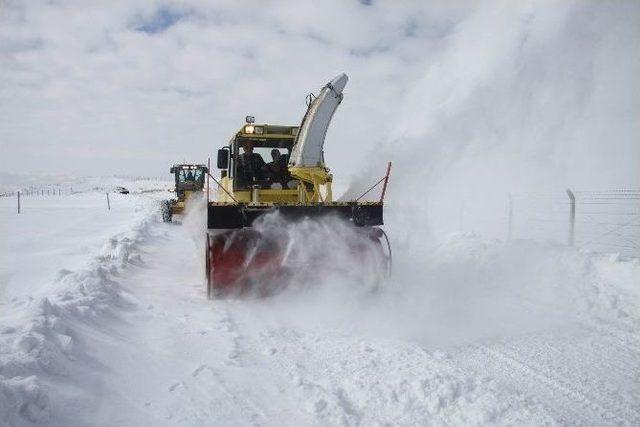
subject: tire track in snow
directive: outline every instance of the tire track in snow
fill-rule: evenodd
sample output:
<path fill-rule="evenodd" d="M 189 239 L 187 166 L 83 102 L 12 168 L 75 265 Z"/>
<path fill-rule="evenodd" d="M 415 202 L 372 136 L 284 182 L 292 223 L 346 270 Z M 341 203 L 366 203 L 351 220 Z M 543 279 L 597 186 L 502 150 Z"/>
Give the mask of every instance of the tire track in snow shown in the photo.
<path fill-rule="evenodd" d="M 478 376 L 465 375 L 451 364 L 444 354 L 432 355 L 415 344 L 341 335 L 335 331 L 303 331 L 282 325 L 269 325 L 252 338 L 251 354 L 265 354 L 290 381 L 291 386 L 298 392 L 305 411 L 320 425 L 358 425 L 384 422 L 406 424 L 440 423 L 451 424 L 477 424 L 513 422 L 550 422 L 549 418 L 541 413 L 541 408 L 518 397 L 502 395 L 490 383 Z"/>
<path fill-rule="evenodd" d="M 633 387 L 633 380 L 626 382 L 633 388 L 621 391 L 619 390 L 620 382 L 607 376 L 608 360 L 621 360 L 620 354 L 612 357 L 606 352 L 597 354 L 595 349 L 606 350 L 610 349 L 605 342 L 593 345 L 594 335 L 598 339 L 603 338 L 589 330 L 585 339 L 552 336 L 548 334 L 532 335 L 505 342 L 468 347 L 460 350 L 455 358 L 461 365 L 477 372 L 483 372 L 493 377 L 504 386 L 520 390 L 543 404 L 557 421 L 566 424 L 614 423 L 619 424 L 636 424 L 640 422 L 640 409 L 636 400 L 638 389 Z M 626 368 L 629 369 L 635 359 L 631 358 Z"/>
<path fill-rule="evenodd" d="M 228 308 L 224 308 L 223 315 L 219 321 L 219 323 L 225 331 L 231 338 L 233 345 L 227 356 L 230 365 L 242 366 L 243 363 L 242 358 L 243 353 L 241 341 L 242 337 L 236 323 L 231 316 Z"/>
<path fill-rule="evenodd" d="M 300 424 L 309 424 L 308 419 L 299 417 L 295 412 L 296 400 L 291 398 L 284 383 L 289 383 L 253 353 L 238 315 L 246 301 L 221 300 L 207 301 L 202 275 L 201 259 L 195 257 L 201 254 L 184 225 L 180 227 L 158 224 L 165 232 L 165 239 L 150 243 L 145 267 L 126 279 L 127 285 L 145 305 L 152 307 L 153 317 L 130 316 L 131 334 L 145 346 L 143 350 L 122 349 L 133 353 L 123 362 L 106 358 L 105 363 L 115 367 L 114 395 L 120 393 L 118 379 L 133 377 L 135 383 L 140 384 L 139 397 L 133 396 L 147 414 L 137 419 L 161 419 L 172 424 L 227 424 L 248 425 L 263 424 L 277 420 L 300 420 Z M 105 409 L 107 416 L 119 403 L 113 400 Z M 123 420 L 135 419 L 125 414 Z"/>
<path fill-rule="evenodd" d="M 547 369 L 540 369 L 533 365 L 522 363 L 518 357 L 492 349 L 483 349 L 487 354 L 506 364 L 506 365 L 519 372 L 526 378 L 532 378 L 534 381 L 527 386 L 534 388 L 543 386 L 552 391 L 551 396 L 552 400 L 559 401 L 562 397 L 573 406 L 577 403 L 581 405 L 583 410 L 588 408 L 592 414 L 596 414 L 602 419 L 607 422 L 614 422 L 617 424 L 624 422 L 624 418 L 619 417 L 616 413 L 605 408 L 599 403 L 589 397 L 589 393 L 580 387 L 572 386 L 571 381 L 558 376 L 558 372 L 553 372 Z M 574 410 L 574 414 L 572 418 L 568 419 L 563 416 L 559 421 L 565 424 L 571 423 L 576 421 L 576 413 L 583 412 Z M 591 415 L 589 418 L 583 418 L 582 422 L 594 421 Z"/>

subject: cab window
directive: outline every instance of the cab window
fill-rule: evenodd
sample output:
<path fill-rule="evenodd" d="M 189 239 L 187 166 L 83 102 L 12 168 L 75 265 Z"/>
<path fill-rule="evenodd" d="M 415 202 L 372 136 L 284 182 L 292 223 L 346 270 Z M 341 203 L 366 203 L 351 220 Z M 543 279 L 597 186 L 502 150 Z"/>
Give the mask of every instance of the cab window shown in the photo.
<path fill-rule="evenodd" d="M 202 181 L 203 176 L 203 171 L 199 169 L 181 169 L 179 172 L 178 178 L 181 183 Z"/>

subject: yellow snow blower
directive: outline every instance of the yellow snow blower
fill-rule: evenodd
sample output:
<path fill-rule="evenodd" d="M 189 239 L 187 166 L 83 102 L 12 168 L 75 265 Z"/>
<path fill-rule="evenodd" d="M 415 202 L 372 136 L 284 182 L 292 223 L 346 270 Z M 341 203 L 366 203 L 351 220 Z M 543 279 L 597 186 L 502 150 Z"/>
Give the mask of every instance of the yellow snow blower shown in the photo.
<path fill-rule="evenodd" d="M 348 79 L 343 73 L 323 87 L 317 97 L 312 95 L 307 97 L 307 111 L 299 126 L 256 124 L 253 117 L 247 116 L 243 126 L 217 154 L 217 166 L 221 171 L 219 179 L 207 174 L 217 185 L 217 201 L 208 201 L 208 223 L 206 257 L 206 269 L 208 296 L 212 298 L 219 295 L 240 294 L 257 290 L 262 295 L 270 293 L 261 287 L 266 283 L 271 283 L 282 274 L 282 262 L 288 250 L 286 246 L 263 235 L 253 226 L 255 221 L 267 214 L 275 212 L 290 221 L 334 215 L 347 221 L 365 237 L 350 248 L 356 259 L 364 244 L 374 248 L 378 261 L 388 272 L 392 256 L 386 234 L 378 226 L 383 225 L 383 200 L 389 176 L 390 162 L 386 174 L 376 185 L 383 183 L 382 196 L 376 202 L 350 201 L 334 201 L 332 193 L 332 175 L 325 163 L 323 149 L 326 132 L 335 111 L 343 98 L 343 91 Z"/>
<path fill-rule="evenodd" d="M 196 194 L 202 196 L 205 182 L 205 177 L 209 170 L 206 165 L 196 164 L 177 164 L 171 167 L 170 172 L 174 175 L 175 181 L 175 188 L 176 198 L 169 200 L 162 201 L 162 217 L 164 222 L 171 222 L 174 214 L 183 214 L 187 202 Z"/>

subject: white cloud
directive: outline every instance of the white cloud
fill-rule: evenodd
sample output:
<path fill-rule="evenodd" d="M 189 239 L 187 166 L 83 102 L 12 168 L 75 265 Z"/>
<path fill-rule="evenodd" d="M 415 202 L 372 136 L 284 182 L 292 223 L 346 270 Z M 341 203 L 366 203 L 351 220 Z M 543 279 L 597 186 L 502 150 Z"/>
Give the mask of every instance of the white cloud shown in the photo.
<path fill-rule="evenodd" d="M 401 88 L 402 77 L 415 66 L 402 48 L 417 41 L 402 34 L 410 23 L 423 29 L 430 16 L 413 14 L 417 4 L 401 12 L 390 6 L 365 7 L 361 3 L 336 2 L 332 4 L 308 2 L 277 2 L 265 9 L 259 1 L 241 8 L 234 2 L 221 2 L 213 6 L 206 2 L 120 2 L 98 5 L 94 2 L 10 3 L 2 15 L 2 117 L 0 127 L 4 152 L 2 168 L 50 171 L 68 167 L 81 172 L 124 172 L 135 163 L 143 173 L 158 173 L 176 159 L 203 159 L 227 139 L 241 124 L 245 113 L 253 113 L 262 121 L 297 123 L 303 114 L 305 93 L 316 90 L 336 73 L 347 70 L 352 76 L 353 86 L 338 136 L 347 137 L 354 145 L 363 139 L 356 130 L 385 115 L 389 105 L 384 98 L 371 93 L 391 94 Z M 333 156 L 337 168 L 350 164 L 348 160 Z"/>
<path fill-rule="evenodd" d="M 344 99 L 328 135 L 327 158 L 339 181 L 370 167 L 379 173 L 388 157 L 396 160 L 394 183 L 418 191 L 466 184 L 473 193 L 481 186 L 583 183 L 589 185 L 640 184 L 633 158 L 638 156 L 638 53 L 640 8 L 636 2 L 518 2 L 494 1 L 479 3 L 374 2 L 369 6 L 356 1 L 277 1 L 273 3 L 224 1 L 193 1 L 39 2 L 7 2 L 0 13 L 0 139 L 3 154 L 0 166 L 5 171 L 96 173 L 165 174 L 169 163 L 185 160 L 202 161 L 226 141 L 249 113 L 269 123 L 298 123 L 304 112 L 304 96 L 344 70 L 351 77 Z"/>

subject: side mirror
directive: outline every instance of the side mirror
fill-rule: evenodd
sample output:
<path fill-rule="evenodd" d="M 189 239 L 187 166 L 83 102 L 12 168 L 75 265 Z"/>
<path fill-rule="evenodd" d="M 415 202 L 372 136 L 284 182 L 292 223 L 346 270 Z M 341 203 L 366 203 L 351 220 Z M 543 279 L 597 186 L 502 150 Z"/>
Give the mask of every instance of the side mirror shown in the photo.
<path fill-rule="evenodd" d="M 221 149 L 219 149 L 217 155 L 217 165 L 218 169 L 227 169 L 229 165 L 229 150 L 225 148 Z"/>
<path fill-rule="evenodd" d="M 173 174 L 175 173 L 175 168 L 173 167 L 170 168 L 170 173 Z"/>

